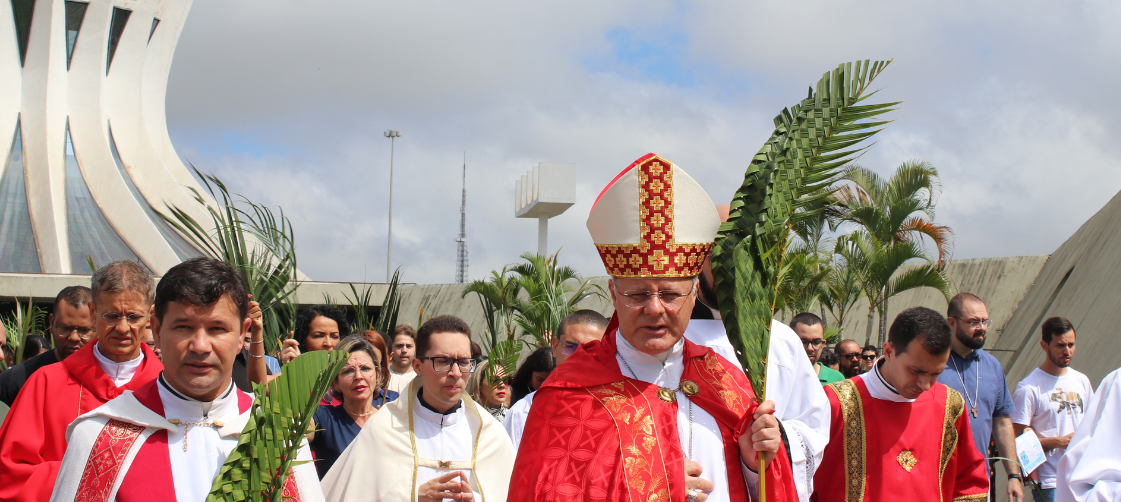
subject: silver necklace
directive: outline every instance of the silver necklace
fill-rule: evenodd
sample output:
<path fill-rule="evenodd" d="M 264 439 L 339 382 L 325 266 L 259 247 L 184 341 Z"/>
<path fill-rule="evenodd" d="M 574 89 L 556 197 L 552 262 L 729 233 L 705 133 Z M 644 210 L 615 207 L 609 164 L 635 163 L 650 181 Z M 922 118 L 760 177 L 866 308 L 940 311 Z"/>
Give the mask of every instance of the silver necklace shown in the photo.
<path fill-rule="evenodd" d="M 683 389 L 684 383 L 688 383 L 692 384 L 692 382 L 686 381 L 676 389 L 669 389 L 661 386 L 658 391 L 659 398 L 667 402 L 672 402 L 676 401 L 676 392 L 680 390 L 688 395 Z M 688 399 L 688 406 L 689 433 L 688 442 L 688 453 L 687 458 L 692 459 L 693 443 L 693 404 L 691 399 Z M 635 380 L 640 380 L 634 370 L 630 367 L 628 363 L 621 353 L 617 352 L 618 356 Z M 662 395 L 665 390 L 673 393 L 673 401 L 667 401 Z M 662 368 L 655 380 L 659 378 L 665 370 L 666 361 L 661 361 Z M 695 391 L 692 395 L 696 395 Z"/>
<path fill-rule="evenodd" d="M 971 400 L 967 391 L 963 376 L 963 372 L 958 365 L 958 363 L 954 359 L 955 370 L 956 368 L 959 380 L 962 384 L 963 392 L 967 401 L 971 408 L 971 413 L 974 419 L 978 417 L 979 389 L 980 372 L 978 367 L 977 374 L 975 392 L 974 396 L 975 400 Z M 952 355 L 950 360 L 953 360 Z"/>

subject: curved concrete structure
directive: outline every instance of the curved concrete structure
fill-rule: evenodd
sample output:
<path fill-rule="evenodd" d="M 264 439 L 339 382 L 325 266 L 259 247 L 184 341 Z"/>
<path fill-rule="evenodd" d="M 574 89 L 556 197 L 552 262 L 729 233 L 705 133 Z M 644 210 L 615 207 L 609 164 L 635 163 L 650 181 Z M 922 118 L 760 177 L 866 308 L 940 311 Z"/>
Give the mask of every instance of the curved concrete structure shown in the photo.
<path fill-rule="evenodd" d="M 167 214 L 166 207 L 171 204 L 187 210 L 200 222 L 211 221 L 188 189 L 202 190 L 174 151 L 165 124 L 165 89 L 173 55 L 192 0 L 91 0 L 87 2 L 56 0 L 10 0 L 10 6 L 0 7 L 0 145 L 0 272 L 59 273 L 89 273 L 89 259 L 99 266 L 115 259 L 138 259 L 158 274 L 198 252 L 155 215 L 152 206 Z"/>

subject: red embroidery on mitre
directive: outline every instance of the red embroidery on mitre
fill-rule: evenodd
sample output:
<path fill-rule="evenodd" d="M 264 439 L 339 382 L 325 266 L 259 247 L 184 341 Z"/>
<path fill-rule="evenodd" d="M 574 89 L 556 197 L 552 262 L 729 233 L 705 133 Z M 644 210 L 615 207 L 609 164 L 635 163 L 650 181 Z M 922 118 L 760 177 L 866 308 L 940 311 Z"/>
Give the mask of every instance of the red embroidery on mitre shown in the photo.
<path fill-rule="evenodd" d="M 652 153 L 640 158 L 612 180 L 596 199 L 596 203 L 630 170 L 635 169 L 638 173 L 640 241 L 636 244 L 597 244 L 597 248 L 608 274 L 615 277 L 661 277 L 666 278 L 691 277 L 699 275 L 703 263 L 713 247 L 713 243 L 680 243 L 676 241 L 674 215 L 673 164 Z"/>
<path fill-rule="evenodd" d="M 113 419 L 108 421 L 98 436 L 87 461 L 77 491 L 75 502 L 107 502 L 118 475 L 131 448 L 145 427 Z"/>

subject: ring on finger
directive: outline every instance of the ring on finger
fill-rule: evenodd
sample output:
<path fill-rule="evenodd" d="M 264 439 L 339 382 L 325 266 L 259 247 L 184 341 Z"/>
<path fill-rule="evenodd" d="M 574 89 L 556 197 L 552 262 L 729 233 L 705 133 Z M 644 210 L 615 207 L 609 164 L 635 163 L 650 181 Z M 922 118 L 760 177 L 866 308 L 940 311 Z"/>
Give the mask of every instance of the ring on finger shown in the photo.
<path fill-rule="evenodd" d="M 686 502 L 695 502 L 699 496 L 699 491 L 692 489 L 687 490 Z"/>

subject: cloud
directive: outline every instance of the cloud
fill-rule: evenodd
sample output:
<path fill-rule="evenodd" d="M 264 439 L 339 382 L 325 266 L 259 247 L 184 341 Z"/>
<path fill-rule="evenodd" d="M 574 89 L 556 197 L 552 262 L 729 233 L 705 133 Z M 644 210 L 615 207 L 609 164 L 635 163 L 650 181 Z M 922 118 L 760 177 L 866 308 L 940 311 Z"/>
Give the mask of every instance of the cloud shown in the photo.
<path fill-rule="evenodd" d="M 960 2 L 921 4 L 879 1 L 750 3 L 582 2 L 542 5 L 513 2 L 440 3 L 238 1 L 196 1 L 179 44 L 168 87 L 168 124 L 179 154 L 255 201 L 282 206 L 296 228 L 302 271 L 319 280 L 382 280 L 385 274 L 389 149 L 384 129 L 401 130 L 395 153 L 393 233 L 395 265 L 405 265 L 408 282 L 450 282 L 454 276 L 463 156 L 467 156 L 469 275 L 476 279 L 536 248 L 536 221 L 513 218 L 513 181 L 539 161 L 578 163 L 577 204 L 550 222 L 550 250 L 563 246 L 562 259 L 588 276 L 604 273 L 583 224 L 594 196 L 620 169 L 652 150 L 683 166 L 719 202 L 728 200 L 741 182 L 745 165 L 770 132 L 775 113 L 805 96 L 805 88 L 835 64 L 859 57 L 896 59 L 879 81 L 883 99 L 906 101 L 861 164 L 886 174 L 907 157 L 928 160 L 940 169 L 944 189 L 937 220 L 956 229 L 956 258 L 1049 253 L 1121 188 L 1117 166 L 1121 153 L 1108 134 L 1119 127 L 1112 91 L 1119 82 L 1117 33 L 1118 8 L 1109 2 L 1063 3 L 1032 1 L 1017 7 Z"/>

